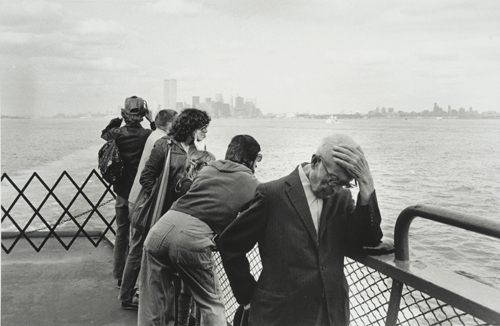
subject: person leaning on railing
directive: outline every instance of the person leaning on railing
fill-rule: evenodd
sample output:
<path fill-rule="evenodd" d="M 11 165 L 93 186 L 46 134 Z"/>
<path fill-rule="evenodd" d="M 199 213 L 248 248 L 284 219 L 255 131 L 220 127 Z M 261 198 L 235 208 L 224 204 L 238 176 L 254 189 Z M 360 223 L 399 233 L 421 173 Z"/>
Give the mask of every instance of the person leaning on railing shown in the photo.
<path fill-rule="evenodd" d="M 216 238 L 236 217 L 248 204 L 253 197 L 258 181 L 254 174 L 257 164 L 261 159 L 260 146 L 254 138 L 248 135 L 236 135 L 231 141 L 226 152 L 225 160 L 212 161 L 198 173 L 187 193 L 176 201 L 168 212 L 151 228 L 145 241 L 140 275 L 141 289 L 139 304 L 138 325 L 168 325 L 174 312 L 171 308 L 174 298 L 170 296 L 174 276 L 177 272 L 191 292 L 201 313 L 201 325 L 226 326 L 225 307 L 212 252 L 216 247 Z"/>
<path fill-rule="evenodd" d="M 302 326 L 349 325 L 349 310 L 348 287 L 343 270 L 345 250 L 350 247 L 377 246 L 382 238 L 381 219 L 371 173 L 362 150 L 352 138 L 339 133 L 323 139 L 316 153 L 312 155 L 311 163 L 300 164 L 290 175 L 258 186 L 255 196 L 247 210 L 243 211 L 221 236 L 218 245 L 226 273 L 237 301 L 245 307 L 249 324 L 255 326 L 265 325 Z M 257 283 L 251 273 L 246 253 L 252 249 L 257 242 L 263 267 Z M 359 183 L 359 192 L 356 205 L 349 189 Z"/>

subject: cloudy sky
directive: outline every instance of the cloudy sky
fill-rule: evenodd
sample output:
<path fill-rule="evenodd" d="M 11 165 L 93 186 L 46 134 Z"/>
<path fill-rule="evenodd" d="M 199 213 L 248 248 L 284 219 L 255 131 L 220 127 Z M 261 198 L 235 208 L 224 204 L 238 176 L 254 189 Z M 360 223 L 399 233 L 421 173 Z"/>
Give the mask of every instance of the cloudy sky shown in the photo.
<path fill-rule="evenodd" d="M 227 103 L 232 94 L 255 99 L 263 113 L 305 112 L 316 113 L 366 112 L 383 106 L 405 111 L 431 110 L 435 101 L 443 108 L 472 107 L 480 112 L 500 109 L 500 1 L 421 0 L 417 1 L 395 1 L 261 0 L 207 0 L 115 1 L 73 0 L 50 1 L 40 0 L 0 0 L 0 93 L 2 114 L 41 115 L 116 110 L 128 96 L 137 95 L 147 99 L 151 106 L 163 102 L 163 79 L 178 79 L 178 100 L 190 103 L 192 95 L 215 98 L 215 94 L 222 93 Z"/>

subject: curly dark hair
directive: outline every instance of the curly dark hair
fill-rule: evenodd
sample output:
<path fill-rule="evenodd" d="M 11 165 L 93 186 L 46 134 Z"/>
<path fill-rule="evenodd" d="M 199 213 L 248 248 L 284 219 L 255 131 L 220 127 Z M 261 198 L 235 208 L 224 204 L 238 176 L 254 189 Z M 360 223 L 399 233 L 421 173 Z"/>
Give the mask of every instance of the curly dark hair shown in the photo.
<path fill-rule="evenodd" d="M 179 142 L 183 142 L 187 140 L 192 134 L 194 130 L 200 129 L 209 124 L 211 120 L 210 116 L 204 111 L 198 109 L 192 108 L 187 108 L 182 111 L 175 119 L 170 130 L 169 135 L 173 137 L 173 139 Z"/>

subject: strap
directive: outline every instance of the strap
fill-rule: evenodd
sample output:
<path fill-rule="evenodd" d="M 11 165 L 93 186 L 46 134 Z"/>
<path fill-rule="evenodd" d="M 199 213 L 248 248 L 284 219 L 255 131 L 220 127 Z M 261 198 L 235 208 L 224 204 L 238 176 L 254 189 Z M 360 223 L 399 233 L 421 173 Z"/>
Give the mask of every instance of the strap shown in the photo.
<path fill-rule="evenodd" d="M 161 214 L 161 210 L 163 206 L 165 201 L 168 184 L 170 168 L 171 154 L 172 147 L 170 142 L 170 144 L 168 147 L 167 155 L 161 180 L 160 187 L 158 191 L 157 199 L 154 207 L 154 211 L 151 225 L 154 225 L 158 221 L 161 216 L 158 216 Z"/>

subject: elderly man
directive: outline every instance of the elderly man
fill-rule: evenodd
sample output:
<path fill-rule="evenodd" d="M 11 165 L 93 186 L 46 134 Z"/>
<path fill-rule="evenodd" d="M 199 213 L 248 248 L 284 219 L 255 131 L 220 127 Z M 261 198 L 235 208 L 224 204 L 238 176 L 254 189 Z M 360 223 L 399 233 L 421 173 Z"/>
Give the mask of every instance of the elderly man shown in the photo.
<path fill-rule="evenodd" d="M 310 163 L 302 163 L 289 175 L 280 179 L 259 185 L 254 198 L 250 205 L 225 231 L 220 238 L 219 247 L 227 275 L 237 301 L 249 310 L 249 325 L 295 325 L 299 326 L 312 325 L 349 325 L 348 287 L 343 271 L 346 248 L 358 248 L 378 245 L 382 237 L 380 226 L 381 218 L 375 193 L 373 180 L 363 152 L 356 142 L 347 135 L 335 134 L 322 140 Z M 251 274 L 246 253 L 252 249 L 258 243 L 263 268 L 257 283 Z M 359 192 L 356 204 L 349 189 L 359 184 Z"/>

